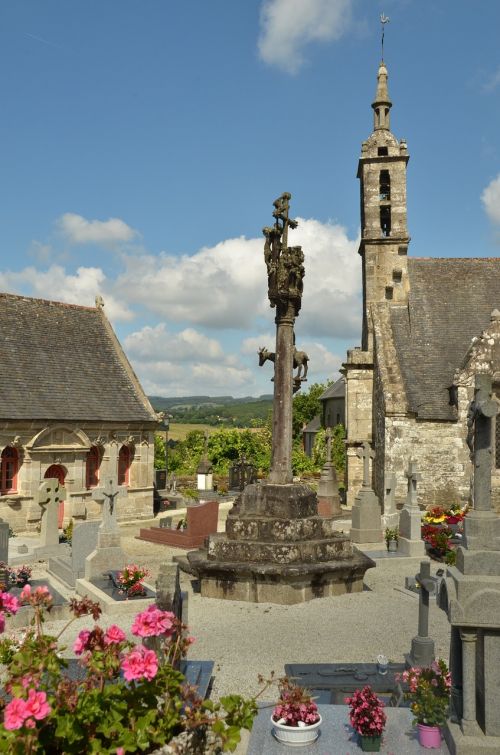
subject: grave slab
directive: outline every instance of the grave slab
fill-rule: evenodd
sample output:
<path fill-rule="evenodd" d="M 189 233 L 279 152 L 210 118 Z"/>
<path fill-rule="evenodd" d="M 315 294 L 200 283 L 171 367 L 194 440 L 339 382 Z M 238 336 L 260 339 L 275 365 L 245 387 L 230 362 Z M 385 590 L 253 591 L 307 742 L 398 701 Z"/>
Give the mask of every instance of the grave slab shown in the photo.
<path fill-rule="evenodd" d="M 163 527 L 141 528 L 137 539 L 187 549 L 202 546 L 209 535 L 217 532 L 218 523 L 219 503 L 215 501 L 208 501 L 201 504 L 187 507 L 186 512 L 187 527 L 183 530 L 174 528 Z"/>
<path fill-rule="evenodd" d="M 132 612 L 138 613 L 145 610 L 154 602 L 155 594 L 153 586 L 145 582 L 144 585 L 147 590 L 147 596 L 142 598 L 132 598 L 128 599 L 107 587 L 110 583 L 108 578 L 101 575 L 101 578 L 96 578 L 91 581 L 84 578 L 76 579 L 75 588 L 77 594 L 82 597 L 87 596 L 94 601 L 98 602 L 104 614 L 120 616 L 123 615 L 128 615 Z"/>
<path fill-rule="evenodd" d="M 323 720 L 318 738 L 314 744 L 299 748 L 301 755 L 351 755 L 362 751 L 357 739 L 357 735 L 348 722 L 348 705 L 320 705 L 318 707 Z M 380 751 L 386 755 L 420 755 L 425 751 L 418 743 L 417 730 L 412 724 L 413 715 L 408 708 L 386 708 L 387 723 Z M 247 755 L 291 755 L 297 752 L 298 748 L 286 746 L 278 742 L 272 734 L 271 716 L 273 703 L 263 703 L 260 707 L 251 732 Z M 438 755 L 444 755 L 450 752 L 442 739 L 441 748 L 430 751 Z"/>
<path fill-rule="evenodd" d="M 85 573 L 85 565 L 86 559 L 96 548 L 98 536 L 98 532 L 101 522 L 98 520 L 78 523 L 74 527 L 70 553 L 65 557 L 57 557 L 49 559 L 49 572 L 53 574 L 70 587 L 74 587 L 76 578 L 84 577 Z"/>

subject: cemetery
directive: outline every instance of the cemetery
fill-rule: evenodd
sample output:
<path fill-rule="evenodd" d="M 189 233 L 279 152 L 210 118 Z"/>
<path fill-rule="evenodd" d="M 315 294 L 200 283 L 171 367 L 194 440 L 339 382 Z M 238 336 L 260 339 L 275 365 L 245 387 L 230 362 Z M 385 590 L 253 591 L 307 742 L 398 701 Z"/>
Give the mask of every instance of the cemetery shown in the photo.
<path fill-rule="evenodd" d="M 424 272 L 425 262 L 407 259 L 406 194 L 407 143 L 390 132 L 388 74 L 382 55 L 374 103 L 374 132 L 362 145 L 358 176 L 361 180 L 363 316 L 361 347 L 350 350 L 343 366 L 346 464 L 340 472 L 334 461 L 335 425 L 320 420 L 316 430 L 324 434 L 324 453 L 317 479 L 305 481 L 294 466 L 294 399 L 314 373 L 314 360 L 304 351 L 295 328 L 302 308 L 308 249 L 293 243 L 299 220 L 292 218 L 292 193 L 284 192 L 272 202 L 271 223 L 263 228 L 262 280 L 274 318 L 274 352 L 262 345 L 255 354 L 255 369 L 267 370 L 273 386 L 269 472 L 263 475 L 256 456 L 234 447 L 219 491 L 206 430 L 187 485 L 168 469 L 168 415 L 155 412 L 104 313 L 100 295 L 92 308 L 0 293 L 6 320 L 24 324 L 27 335 L 11 373 L 29 372 L 34 347 L 39 362 L 54 352 L 52 377 L 62 400 L 36 386 L 4 416 L 0 513 L 0 751 L 17 755 L 80 753 L 168 755 L 291 755 L 352 755 L 359 752 L 411 755 L 431 750 L 442 755 L 500 754 L 500 520 L 497 451 L 500 459 L 500 318 L 497 281 L 492 283 L 476 307 L 477 285 L 458 313 L 473 310 L 469 323 L 435 339 L 425 317 L 447 317 L 437 277 Z M 67 339 L 76 368 L 69 375 L 57 349 Z M 155 435 L 165 433 L 164 466 L 155 470 Z M 382 14 L 382 54 L 386 19 Z"/>

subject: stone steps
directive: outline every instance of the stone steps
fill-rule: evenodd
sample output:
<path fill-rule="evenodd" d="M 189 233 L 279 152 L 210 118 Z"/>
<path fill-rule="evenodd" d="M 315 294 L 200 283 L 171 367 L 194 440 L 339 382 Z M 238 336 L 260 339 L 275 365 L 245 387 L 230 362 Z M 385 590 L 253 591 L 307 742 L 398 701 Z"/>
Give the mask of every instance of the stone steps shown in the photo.
<path fill-rule="evenodd" d="M 278 564 L 307 563 L 334 561 L 346 559 L 352 557 L 352 543 L 348 538 L 340 536 L 320 539 L 314 539 L 289 542 L 265 542 L 253 540 L 231 540 L 223 533 L 209 536 L 208 559 L 225 562 L 264 562 Z"/>

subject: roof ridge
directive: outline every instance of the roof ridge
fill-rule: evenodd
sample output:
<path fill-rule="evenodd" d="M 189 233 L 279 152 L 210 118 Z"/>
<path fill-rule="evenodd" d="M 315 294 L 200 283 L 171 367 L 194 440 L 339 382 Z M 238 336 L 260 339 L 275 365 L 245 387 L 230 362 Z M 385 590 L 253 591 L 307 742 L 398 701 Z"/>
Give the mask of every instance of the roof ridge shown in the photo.
<path fill-rule="evenodd" d="M 47 304 L 60 306 L 62 307 L 79 309 L 97 311 L 97 307 L 94 307 L 86 305 L 76 304 L 37 297 L 32 297 L 21 294 L 14 294 L 7 292 L 0 292 L 0 298 L 6 298 L 30 301 Z"/>

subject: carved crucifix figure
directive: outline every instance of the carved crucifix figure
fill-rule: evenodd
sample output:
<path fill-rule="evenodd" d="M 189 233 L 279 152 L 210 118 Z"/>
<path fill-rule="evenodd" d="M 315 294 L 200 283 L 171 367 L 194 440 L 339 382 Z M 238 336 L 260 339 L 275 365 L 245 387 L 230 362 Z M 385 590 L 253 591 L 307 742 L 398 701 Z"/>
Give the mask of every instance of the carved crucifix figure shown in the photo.
<path fill-rule="evenodd" d="M 357 449 L 356 452 L 357 456 L 363 460 L 363 488 L 371 488 L 370 461 L 370 459 L 374 459 L 376 455 L 374 450 L 371 448 L 369 443 L 365 441 L 362 445 L 362 447 Z"/>
<path fill-rule="evenodd" d="M 118 529 L 117 519 L 115 505 L 116 499 L 127 496 L 128 492 L 126 486 L 118 486 L 114 478 L 108 476 L 100 488 L 93 489 L 93 499 L 98 502 L 103 504 L 102 522 L 101 527 L 103 531 L 113 531 Z"/>
<path fill-rule="evenodd" d="M 404 473 L 408 480 L 408 488 L 406 505 L 410 507 L 418 507 L 417 494 L 417 484 L 421 479 L 421 474 L 417 470 L 417 464 L 411 459 L 410 459 L 407 471 Z"/>

